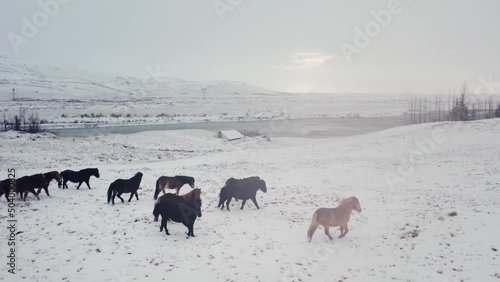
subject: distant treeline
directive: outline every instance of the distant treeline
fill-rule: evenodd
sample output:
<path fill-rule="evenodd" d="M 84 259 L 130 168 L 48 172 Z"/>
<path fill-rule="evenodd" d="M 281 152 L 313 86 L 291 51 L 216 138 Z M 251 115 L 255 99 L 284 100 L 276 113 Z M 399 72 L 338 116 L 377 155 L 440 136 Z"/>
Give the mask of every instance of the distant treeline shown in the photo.
<path fill-rule="evenodd" d="M 464 84 L 459 95 L 451 94 L 446 96 L 436 95 L 434 97 L 424 96 L 418 96 L 415 94 L 409 94 L 409 101 L 407 115 L 407 124 L 417 124 L 430 122 L 451 121 L 464 121 L 495 118 L 500 116 L 500 103 L 494 101 L 492 97 L 481 97 L 470 93 L 466 84 Z"/>

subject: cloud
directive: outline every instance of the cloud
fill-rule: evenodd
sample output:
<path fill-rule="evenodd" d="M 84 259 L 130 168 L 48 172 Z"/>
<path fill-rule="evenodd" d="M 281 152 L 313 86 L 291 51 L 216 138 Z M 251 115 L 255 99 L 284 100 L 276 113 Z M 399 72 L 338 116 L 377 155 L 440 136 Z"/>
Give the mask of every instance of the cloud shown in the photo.
<path fill-rule="evenodd" d="M 301 70 L 318 67 L 327 61 L 333 59 L 334 57 L 330 55 L 313 52 L 297 52 L 291 56 L 293 64 L 291 66 L 287 66 L 288 69 L 295 70 Z"/>

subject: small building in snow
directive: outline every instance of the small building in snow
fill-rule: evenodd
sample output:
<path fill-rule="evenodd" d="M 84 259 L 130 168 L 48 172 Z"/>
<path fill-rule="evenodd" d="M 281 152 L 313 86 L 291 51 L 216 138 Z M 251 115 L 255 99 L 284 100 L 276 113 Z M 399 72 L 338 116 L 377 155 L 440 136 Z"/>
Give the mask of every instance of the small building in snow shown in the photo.
<path fill-rule="evenodd" d="M 216 137 L 225 139 L 230 141 L 240 139 L 244 137 L 241 133 L 236 130 L 221 130 L 217 132 Z"/>

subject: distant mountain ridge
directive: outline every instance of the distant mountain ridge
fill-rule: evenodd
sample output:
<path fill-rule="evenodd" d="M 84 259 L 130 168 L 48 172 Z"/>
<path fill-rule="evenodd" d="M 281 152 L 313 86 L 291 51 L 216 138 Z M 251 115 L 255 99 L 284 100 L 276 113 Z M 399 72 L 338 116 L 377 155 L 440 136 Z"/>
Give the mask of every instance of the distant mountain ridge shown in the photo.
<path fill-rule="evenodd" d="M 0 97 L 6 97 L 11 94 L 14 87 L 21 97 L 48 99 L 79 98 L 109 98 L 113 97 L 120 98 L 163 97 L 185 95 L 202 95 L 202 89 L 205 88 L 208 94 L 225 96 L 263 94 L 276 94 L 274 91 L 250 85 L 244 82 L 219 80 L 213 81 L 191 81 L 170 77 L 160 77 L 144 79 L 131 76 L 116 76 L 105 74 L 100 74 L 48 65 L 14 60 L 0 55 Z"/>

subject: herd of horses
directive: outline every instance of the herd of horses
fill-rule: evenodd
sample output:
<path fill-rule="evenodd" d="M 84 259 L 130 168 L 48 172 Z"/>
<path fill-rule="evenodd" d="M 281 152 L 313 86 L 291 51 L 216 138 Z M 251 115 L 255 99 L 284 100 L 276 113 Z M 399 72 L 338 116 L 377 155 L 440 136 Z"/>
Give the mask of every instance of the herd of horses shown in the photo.
<path fill-rule="evenodd" d="M 160 233 L 165 229 L 166 234 L 170 235 L 167 228 L 168 221 L 181 223 L 188 228 L 187 237 L 194 237 L 194 224 L 197 218 L 202 216 L 201 208 L 202 206 L 201 189 L 195 187 L 195 178 L 188 176 L 175 175 L 177 176 L 162 176 L 157 179 L 154 194 L 155 201 L 153 210 L 154 222 L 157 222 L 161 214 Z M 89 180 L 93 176 L 99 179 L 100 175 L 98 168 L 88 168 L 77 171 L 67 170 L 60 172 L 54 171 L 21 177 L 15 180 L 15 191 L 22 200 L 26 201 L 28 193 L 33 193 L 39 201 L 42 188 L 50 198 L 48 188 L 51 181 L 56 180 L 60 189 L 68 189 L 67 182 L 78 183 L 77 190 L 84 182 L 90 190 Z M 361 207 L 359 201 L 355 196 L 342 200 L 337 208 L 319 208 L 314 212 L 310 226 L 307 232 L 309 242 L 318 227 L 322 226 L 329 239 L 333 239 L 329 232 L 329 227 L 339 227 L 341 234 L 338 238 L 343 238 L 349 231 L 347 224 L 353 210 L 361 213 Z M 251 200 L 258 210 L 260 208 L 256 199 L 256 194 L 259 189 L 267 194 L 266 182 L 258 176 L 241 179 L 229 178 L 220 190 L 218 208 L 224 209 L 224 204 L 229 212 L 229 203 L 233 198 L 237 201 L 242 199 L 242 210 L 247 200 Z M 139 172 L 129 179 L 117 179 L 110 184 L 107 193 L 107 203 L 113 203 L 117 196 L 124 204 L 124 200 L 120 195 L 130 193 L 129 203 L 134 196 L 139 200 L 138 193 L 143 174 Z M 12 186 L 10 178 L 0 182 L 0 199 L 3 194 L 8 202 L 13 200 L 15 196 L 10 190 Z M 193 190 L 179 197 L 179 191 L 187 183 Z M 165 189 L 173 189 L 176 193 L 166 193 Z M 163 195 L 159 196 L 162 191 Z"/>

